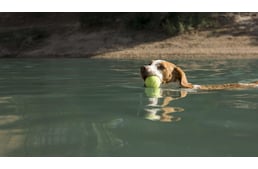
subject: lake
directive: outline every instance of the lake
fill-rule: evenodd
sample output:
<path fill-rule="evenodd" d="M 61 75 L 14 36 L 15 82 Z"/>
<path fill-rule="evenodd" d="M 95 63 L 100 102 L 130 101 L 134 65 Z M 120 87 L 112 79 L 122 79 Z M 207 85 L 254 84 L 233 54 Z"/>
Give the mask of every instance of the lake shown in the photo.
<path fill-rule="evenodd" d="M 145 60 L 113 60 L 91 59 L 1 59 L 0 64 L 0 156 L 94 156 L 113 156 L 117 157 L 124 156 L 201 156 L 258 156 L 258 88 L 253 89 L 210 91 L 182 90 L 175 88 L 171 85 L 165 85 L 160 89 L 145 89 L 139 73 L 139 67 L 149 62 Z M 169 60 L 183 68 L 187 75 L 189 81 L 195 84 L 215 84 L 237 82 L 249 82 L 258 79 L 257 60 L 174 60 Z"/>

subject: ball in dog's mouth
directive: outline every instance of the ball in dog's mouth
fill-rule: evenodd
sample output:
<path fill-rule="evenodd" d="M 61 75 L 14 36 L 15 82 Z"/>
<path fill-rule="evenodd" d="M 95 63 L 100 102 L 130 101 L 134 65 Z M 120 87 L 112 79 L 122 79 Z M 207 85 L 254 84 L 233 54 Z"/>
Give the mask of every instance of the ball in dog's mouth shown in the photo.
<path fill-rule="evenodd" d="M 145 87 L 152 88 L 159 88 L 161 84 L 161 81 L 159 77 L 155 76 L 148 76 L 145 80 L 144 82 L 145 86 Z"/>

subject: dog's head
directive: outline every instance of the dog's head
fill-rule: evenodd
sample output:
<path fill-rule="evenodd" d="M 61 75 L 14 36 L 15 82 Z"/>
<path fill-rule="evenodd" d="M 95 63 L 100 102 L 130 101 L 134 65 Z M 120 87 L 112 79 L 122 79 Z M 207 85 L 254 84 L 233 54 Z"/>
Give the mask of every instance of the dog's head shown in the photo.
<path fill-rule="evenodd" d="M 153 60 L 150 64 L 142 66 L 140 69 L 142 78 L 143 78 L 144 81 L 148 76 L 155 76 L 159 77 L 163 84 L 171 82 L 179 82 L 181 88 L 182 87 L 187 88 L 191 88 L 194 86 L 190 83 L 188 83 L 187 78 L 183 70 L 179 67 L 174 64 L 164 60 Z"/>

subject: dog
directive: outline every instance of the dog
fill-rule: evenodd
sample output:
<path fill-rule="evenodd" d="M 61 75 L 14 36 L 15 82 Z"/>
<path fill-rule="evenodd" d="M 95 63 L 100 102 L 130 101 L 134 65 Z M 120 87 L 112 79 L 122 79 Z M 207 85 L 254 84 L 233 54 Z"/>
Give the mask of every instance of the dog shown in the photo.
<path fill-rule="evenodd" d="M 153 60 L 150 64 L 140 67 L 141 78 L 142 77 L 144 81 L 149 76 L 156 76 L 161 79 L 162 84 L 166 84 L 172 82 L 176 82 L 178 83 L 180 88 L 196 89 L 203 90 L 214 90 L 233 89 L 237 89 L 254 88 L 258 88 L 258 81 L 253 82 L 249 83 L 236 83 L 220 84 L 200 85 L 194 85 L 191 83 L 189 83 L 186 75 L 184 71 L 178 66 L 173 63 L 163 60 Z"/>

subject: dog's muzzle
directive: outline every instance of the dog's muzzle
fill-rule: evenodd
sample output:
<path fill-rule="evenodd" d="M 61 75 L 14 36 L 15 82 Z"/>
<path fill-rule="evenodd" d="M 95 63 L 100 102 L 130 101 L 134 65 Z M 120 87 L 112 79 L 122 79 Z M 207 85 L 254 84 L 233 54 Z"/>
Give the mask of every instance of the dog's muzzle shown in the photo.
<path fill-rule="evenodd" d="M 149 76 L 151 76 L 150 72 L 148 70 L 147 66 L 143 66 L 140 68 L 140 72 L 143 79 L 144 80 Z"/>
<path fill-rule="evenodd" d="M 141 75 L 144 80 L 148 77 L 151 76 L 158 76 L 160 78 L 157 73 L 158 72 L 153 71 L 150 66 L 146 65 L 147 66 L 142 66 L 140 69 Z"/>

